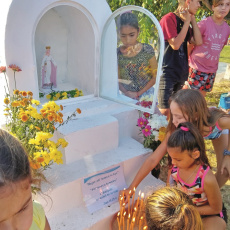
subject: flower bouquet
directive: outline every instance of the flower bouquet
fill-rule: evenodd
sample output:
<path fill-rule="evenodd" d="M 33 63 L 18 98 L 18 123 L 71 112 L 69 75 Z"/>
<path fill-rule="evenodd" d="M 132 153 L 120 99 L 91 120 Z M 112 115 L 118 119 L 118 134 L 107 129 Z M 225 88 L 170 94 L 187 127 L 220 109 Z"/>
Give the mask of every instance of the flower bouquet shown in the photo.
<path fill-rule="evenodd" d="M 76 112 L 80 115 L 81 111 L 78 107 L 64 122 L 62 113 L 63 107 L 62 105 L 57 105 L 53 100 L 41 105 L 38 100 L 33 99 L 33 93 L 29 91 L 28 92 L 24 91 L 14 90 L 12 95 L 6 92 L 6 95 L 4 101 L 5 106 L 4 113 L 6 117 L 6 127 L 9 132 L 20 140 L 22 144 L 27 151 L 33 175 L 36 181 L 46 180 L 42 172 L 48 168 L 54 163 L 59 164 L 63 164 L 62 153 L 59 147 L 65 148 L 69 144 L 64 140 L 66 139 L 60 138 L 55 142 L 52 138 L 56 129 L 60 126 L 66 123 L 71 119 L 76 116 Z M 40 189 L 40 184 L 32 184 L 32 189 L 35 194 Z M 7 82 L 6 82 L 8 90 L 9 88 Z M 6 73 L 3 70 L 2 73 Z"/>
<path fill-rule="evenodd" d="M 168 122 L 165 115 L 153 114 L 153 115 L 146 112 L 143 112 L 139 111 L 139 117 L 137 121 L 137 126 L 138 126 L 140 130 L 140 134 L 142 135 L 143 139 L 143 144 L 145 148 L 149 148 L 153 150 L 154 151 L 160 144 L 164 139 L 166 134 L 166 128 L 168 124 Z M 165 160 L 166 158 L 164 157 L 156 168 L 152 170 L 152 174 L 157 178 L 159 177 L 160 171 L 160 167 L 165 164 Z M 145 107 L 149 107 L 152 105 L 150 100 L 149 102 L 147 97 L 145 97 L 144 100 L 140 101 L 140 104 Z"/>
<path fill-rule="evenodd" d="M 83 94 L 82 90 L 78 90 L 76 87 L 74 90 L 64 91 L 54 91 L 54 90 L 50 93 L 46 95 L 46 97 L 47 99 L 52 101 L 68 99 L 69 98 L 73 98 L 83 96 Z M 43 93 L 41 93 L 39 94 L 40 98 L 45 96 L 45 94 Z"/>

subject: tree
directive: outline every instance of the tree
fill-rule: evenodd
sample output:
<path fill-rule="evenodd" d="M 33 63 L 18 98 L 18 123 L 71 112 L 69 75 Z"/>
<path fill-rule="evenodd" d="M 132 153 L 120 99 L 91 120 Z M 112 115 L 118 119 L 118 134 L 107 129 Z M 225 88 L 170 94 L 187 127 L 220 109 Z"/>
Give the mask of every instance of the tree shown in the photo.
<path fill-rule="evenodd" d="M 152 13 L 153 13 L 155 17 L 159 20 L 166 14 L 169 12 L 171 12 L 175 11 L 178 5 L 178 1 L 176 0 L 107 0 L 108 4 L 109 4 L 112 11 L 114 11 L 119 8 L 123 6 L 132 5 L 140 6 L 148 10 Z M 196 17 L 199 22 L 204 16 L 208 16 L 212 14 L 211 4 L 209 0 L 202 0 L 201 2 L 201 6 L 197 13 Z M 230 21 L 230 14 L 228 14 L 228 18 L 227 16 L 228 21 Z"/>

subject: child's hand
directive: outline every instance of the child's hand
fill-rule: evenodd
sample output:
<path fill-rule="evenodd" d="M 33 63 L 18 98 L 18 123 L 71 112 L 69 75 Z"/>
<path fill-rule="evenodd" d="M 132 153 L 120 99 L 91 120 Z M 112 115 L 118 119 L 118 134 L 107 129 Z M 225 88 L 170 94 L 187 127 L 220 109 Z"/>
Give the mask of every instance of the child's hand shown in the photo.
<path fill-rule="evenodd" d="M 128 196 L 132 197 L 131 196 L 133 195 L 134 191 L 133 189 L 123 189 L 125 190 L 120 190 L 119 193 L 118 200 L 120 201 L 121 199 L 121 203 L 123 203 L 127 204 L 128 202 Z"/>
<path fill-rule="evenodd" d="M 138 99 L 139 98 L 137 94 L 137 92 L 128 91 L 124 94 L 127 96 L 134 99 Z"/>
<path fill-rule="evenodd" d="M 185 22 L 187 21 L 190 22 L 191 20 L 191 15 L 188 10 L 187 8 L 180 7 L 179 10 L 179 15 L 181 19 Z"/>
<path fill-rule="evenodd" d="M 230 156 L 225 156 L 223 159 L 221 167 L 221 173 L 223 176 L 225 169 L 227 171 L 229 179 L 230 177 Z"/>

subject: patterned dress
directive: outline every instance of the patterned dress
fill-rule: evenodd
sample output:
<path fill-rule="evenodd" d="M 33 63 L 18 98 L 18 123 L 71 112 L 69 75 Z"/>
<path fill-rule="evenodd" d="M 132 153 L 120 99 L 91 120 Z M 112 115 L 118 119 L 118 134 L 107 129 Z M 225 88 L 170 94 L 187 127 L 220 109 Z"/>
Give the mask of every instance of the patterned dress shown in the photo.
<path fill-rule="evenodd" d="M 128 91 L 137 92 L 144 88 L 149 81 L 151 80 L 152 76 L 152 70 L 149 61 L 155 54 L 152 46 L 148 44 L 143 43 L 141 51 L 135 56 L 131 57 L 124 56 L 120 50 L 120 46 L 117 50 L 117 54 L 119 70 L 119 78 L 120 76 L 122 86 Z"/>

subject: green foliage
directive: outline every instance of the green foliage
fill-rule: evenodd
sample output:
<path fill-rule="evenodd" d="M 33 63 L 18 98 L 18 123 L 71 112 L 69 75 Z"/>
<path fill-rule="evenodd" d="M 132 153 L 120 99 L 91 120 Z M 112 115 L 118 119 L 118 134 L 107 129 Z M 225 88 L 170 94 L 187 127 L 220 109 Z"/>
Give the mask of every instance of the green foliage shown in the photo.
<path fill-rule="evenodd" d="M 229 46 L 225 46 L 221 52 L 220 55 L 219 61 L 221 62 L 230 63 L 230 44 Z"/>

